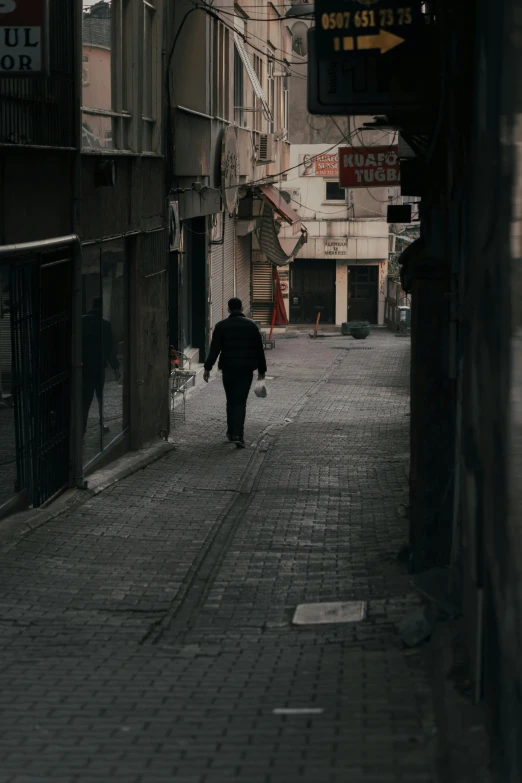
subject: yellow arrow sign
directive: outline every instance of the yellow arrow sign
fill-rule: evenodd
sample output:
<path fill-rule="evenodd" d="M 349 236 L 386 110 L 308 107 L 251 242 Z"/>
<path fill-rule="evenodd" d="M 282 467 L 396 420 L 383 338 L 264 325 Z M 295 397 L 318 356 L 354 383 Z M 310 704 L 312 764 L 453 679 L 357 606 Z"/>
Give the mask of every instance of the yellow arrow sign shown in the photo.
<path fill-rule="evenodd" d="M 381 29 L 378 35 L 358 36 L 357 39 L 357 46 L 358 50 L 380 49 L 381 54 L 385 53 L 403 43 L 405 39 L 383 29 Z"/>

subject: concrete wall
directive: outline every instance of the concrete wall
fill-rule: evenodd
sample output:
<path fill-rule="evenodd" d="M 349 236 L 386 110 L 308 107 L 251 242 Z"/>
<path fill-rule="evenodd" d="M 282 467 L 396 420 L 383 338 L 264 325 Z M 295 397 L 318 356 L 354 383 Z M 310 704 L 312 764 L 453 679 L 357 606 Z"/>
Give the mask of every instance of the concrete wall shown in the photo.
<path fill-rule="evenodd" d="M 73 157 L 70 152 L 32 149 L 20 149 L 6 148 L 0 150 L 0 186 L 1 190 L 0 231 L 2 244 L 32 241 L 68 234 L 72 231 L 72 207 L 70 197 L 70 188 Z"/>

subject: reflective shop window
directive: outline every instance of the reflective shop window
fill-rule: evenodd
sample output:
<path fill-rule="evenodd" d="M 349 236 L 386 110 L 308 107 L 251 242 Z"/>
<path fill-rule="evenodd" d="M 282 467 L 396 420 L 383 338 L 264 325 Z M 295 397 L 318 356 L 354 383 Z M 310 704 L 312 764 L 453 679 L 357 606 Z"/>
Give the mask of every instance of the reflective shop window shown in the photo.
<path fill-rule="evenodd" d="M 128 426 L 129 419 L 128 390 L 128 277 L 124 239 L 83 247 L 82 292 L 82 360 L 83 368 L 82 399 L 84 440 L 83 453 L 85 466 L 91 462 L 121 436 Z"/>

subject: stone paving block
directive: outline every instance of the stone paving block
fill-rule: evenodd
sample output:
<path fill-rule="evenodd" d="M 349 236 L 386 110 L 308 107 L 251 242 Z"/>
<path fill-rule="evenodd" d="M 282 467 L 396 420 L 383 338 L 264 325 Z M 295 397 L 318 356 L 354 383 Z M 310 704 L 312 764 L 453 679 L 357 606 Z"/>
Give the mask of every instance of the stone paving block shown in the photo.
<path fill-rule="evenodd" d="M 408 448 L 409 344 L 386 333 L 370 335 L 371 351 L 346 351 L 345 337 L 314 342 L 305 337 L 281 342 L 269 357 L 270 396 L 249 401 L 246 451 L 230 450 L 224 440 L 224 392 L 218 379 L 187 398 L 187 424 L 172 431 L 176 449 L 62 516 L 44 523 L 14 545 L 0 547 L 0 642 L 1 666 L 0 767 L 5 781 L 168 783 L 305 783 L 426 783 L 434 781 L 435 723 L 425 659 L 405 656 L 396 628 L 397 621 L 420 602 L 396 556 L 407 538 L 405 520 L 395 512 L 406 499 L 405 461 Z M 299 603 L 366 600 L 367 618 L 353 626 L 297 628 L 290 621 Z M 321 709 L 321 714 L 276 715 L 274 708 Z"/>

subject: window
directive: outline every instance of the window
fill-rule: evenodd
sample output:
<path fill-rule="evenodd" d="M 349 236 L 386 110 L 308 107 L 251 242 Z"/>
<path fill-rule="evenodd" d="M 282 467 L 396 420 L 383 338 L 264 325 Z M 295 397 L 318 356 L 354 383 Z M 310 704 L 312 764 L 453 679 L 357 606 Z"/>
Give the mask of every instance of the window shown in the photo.
<path fill-rule="evenodd" d="M 254 105 L 255 111 L 253 125 L 255 131 L 262 131 L 263 127 L 263 103 L 255 92 Z M 263 84 L 263 61 L 260 56 L 254 54 L 253 59 L 254 67 L 254 71 L 261 87 Z"/>
<path fill-rule="evenodd" d="M 161 0 L 100 0 L 96 2 L 84 0 L 82 37 L 83 41 L 82 108 L 83 148 L 160 152 L 160 135 L 158 125 L 161 103 L 161 46 L 159 25 Z M 142 62 L 141 71 L 135 68 L 135 62 Z"/>
<path fill-rule="evenodd" d="M 128 271 L 124 238 L 100 244 L 84 246 L 82 257 L 82 361 L 83 365 L 82 398 L 84 443 L 83 450 L 84 465 L 93 461 L 116 439 L 127 429 L 129 421 L 128 314 Z"/>
<path fill-rule="evenodd" d="M 236 46 L 234 46 L 234 122 L 240 127 L 244 127 L 246 123 L 243 110 L 244 104 L 244 66 Z"/>
<path fill-rule="evenodd" d="M 142 150 L 153 152 L 159 151 L 159 140 L 157 136 L 157 116 L 161 98 L 160 86 L 160 74 L 158 70 L 160 62 L 156 54 L 161 48 L 158 40 L 156 4 L 155 0 L 143 0 L 143 102 L 142 111 L 143 129 Z"/>
<path fill-rule="evenodd" d="M 346 192 L 344 188 L 341 188 L 338 181 L 326 181 L 325 200 L 328 201 L 334 201 L 338 202 L 342 200 L 343 204 L 346 200 Z"/>
<path fill-rule="evenodd" d="M 268 103 L 270 115 L 268 131 L 273 133 L 275 129 L 276 117 L 276 96 L 275 77 L 275 59 L 269 55 L 267 62 L 268 95 Z"/>
<path fill-rule="evenodd" d="M 213 115 L 226 120 L 230 120 L 229 113 L 230 109 L 229 102 L 230 76 L 229 53 L 229 29 L 219 22 L 214 23 L 213 35 L 214 53 L 214 63 L 213 106 Z"/>

